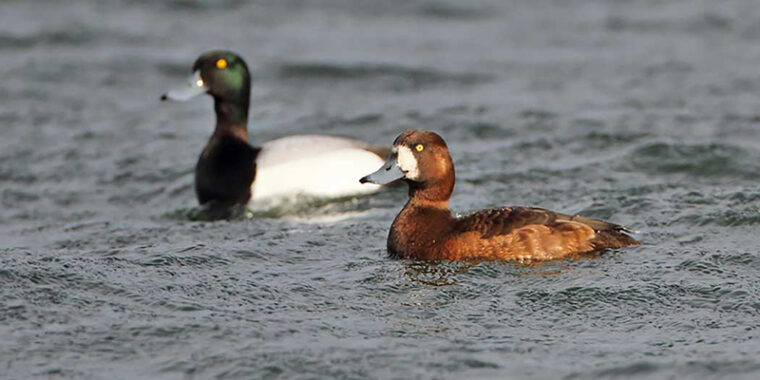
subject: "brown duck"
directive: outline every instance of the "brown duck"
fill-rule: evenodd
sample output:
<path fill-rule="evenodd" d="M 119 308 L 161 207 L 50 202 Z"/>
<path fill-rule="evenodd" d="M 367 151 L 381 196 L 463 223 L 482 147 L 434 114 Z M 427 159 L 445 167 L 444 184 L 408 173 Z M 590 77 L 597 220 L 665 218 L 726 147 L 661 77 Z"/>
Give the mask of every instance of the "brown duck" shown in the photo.
<path fill-rule="evenodd" d="M 506 260 L 537 261 L 558 259 L 571 255 L 595 251 L 606 248 L 617 248 L 641 244 L 637 240 L 626 234 L 627 230 L 622 226 L 580 216 L 571 216 L 533 207 L 505 207 L 482 210 L 463 216 L 456 217 L 451 214 L 449 202 L 455 183 L 455 169 L 446 144 L 440 136 L 433 132 L 420 130 L 409 130 L 398 136 L 388 160 L 378 171 L 362 178 L 359 182 L 383 184 L 402 178 L 409 186 L 409 200 L 392 224 L 387 242 L 388 250 L 393 257 L 405 259 L 486 260 Z"/>

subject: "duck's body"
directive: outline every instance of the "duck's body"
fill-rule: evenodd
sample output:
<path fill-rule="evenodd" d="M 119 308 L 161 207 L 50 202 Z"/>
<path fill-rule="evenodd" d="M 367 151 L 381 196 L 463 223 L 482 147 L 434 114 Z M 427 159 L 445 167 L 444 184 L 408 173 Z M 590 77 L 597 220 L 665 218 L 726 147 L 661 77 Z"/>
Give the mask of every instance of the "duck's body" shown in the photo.
<path fill-rule="evenodd" d="M 258 147 L 251 146 L 248 141 L 247 124 L 250 93 L 250 76 L 245 62 L 233 52 L 213 51 L 201 55 L 193 66 L 193 75 L 187 86 L 179 91 L 169 92 L 163 99 L 185 100 L 206 92 L 213 96 L 217 120 L 214 132 L 198 159 L 195 174 L 195 190 L 200 205 L 226 206 L 266 204 L 299 196 L 319 198 L 334 198 L 371 193 L 379 190 L 381 186 L 366 187 L 358 183 L 359 178 L 382 163 L 390 148 L 376 148 L 365 142 L 336 136 L 300 135 L 285 137 L 267 142 Z"/>
<path fill-rule="evenodd" d="M 639 244 L 634 239 L 624 233 L 624 228 L 618 225 L 581 217 L 565 215 L 542 209 L 526 207 L 504 207 L 478 211 L 461 217 L 454 217 L 446 207 L 406 206 L 392 224 L 388 242 L 388 250 L 392 256 L 404 259 L 493 260 L 541 261 L 561 258 L 569 255 L 594 251 L 605 248 L 617 248 Z"/>
<path fill-rule="evenodd" d="M 372 170 L 384 162 L 384 158 L 390 150 L 389 148 L 376 148 L 365 142 L 339 137 L 315 135 L 294 135 L 270 141 L 262 145 L 256 160 L 256 173 L 252 188 L 251 204 L 269 203 L 275 200 L 300 195 L 322 198 L 338 198 L 352 195 L 373 193 L 379 190 L 380 186 L 376 185 L 366 189 L 356 180 L 366 174 L 368 168 Z"/>
<path fill-rule="evenodd" d="M 394 153 L 380 170 L 362 179 L 363 182 L 380 182 L 403 177 L 409 185 L 409 201 L 394 220 L 387 241 L 389 253 L 394 257 L 408 259 L 489 260 L 523 260 L 536 261 L 558 259 L 572 255 L 608 248 L 617 248 L 641 244 L 627 234 L 624 227 L 603 221 L 577 216 L 571 216 L 537 208 L 525 207 L 504 207 L 478 211 L 464 216 L 456 217 L 451 214 L 448 202 L 454 187 L 454 167 L 445 143 L 437 134 L 425 131 L 407 131 L 398 137 L 394 145 Z"/>

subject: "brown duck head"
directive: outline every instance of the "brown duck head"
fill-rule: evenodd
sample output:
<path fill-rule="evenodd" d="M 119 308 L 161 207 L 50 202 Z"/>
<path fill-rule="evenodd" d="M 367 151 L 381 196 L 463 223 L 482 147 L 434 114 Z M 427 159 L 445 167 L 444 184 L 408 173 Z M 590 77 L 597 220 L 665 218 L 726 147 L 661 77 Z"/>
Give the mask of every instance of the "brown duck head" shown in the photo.
<path fill-rule="evenodd" d="M 424 130 L 408 130 L 399 135 L 394 142 L 393 149 L 386 162 L 379 170 L 362 178 L 360 183 L 369 183 L 386 184 L 396 180 L 402 179 L 409 184 L 409 196 L 414 200 L 432 202 L 447 202 L 453 190 L 455 179 L 454 165 L 445 142 L 439 135 L 433 132 Z"/>

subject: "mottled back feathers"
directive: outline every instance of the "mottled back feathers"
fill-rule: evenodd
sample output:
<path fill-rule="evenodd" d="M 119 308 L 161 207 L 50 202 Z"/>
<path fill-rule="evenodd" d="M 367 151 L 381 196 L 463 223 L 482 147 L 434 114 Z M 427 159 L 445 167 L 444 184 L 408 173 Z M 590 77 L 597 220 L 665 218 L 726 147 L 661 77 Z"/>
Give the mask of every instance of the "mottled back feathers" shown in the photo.
<path fill-rule="evenodd" d="M 560 258 L 571 254 L 587 252 L 607 248 L 616 248 L 639 244 L 636 240 L 625 234 L 627 230 L 619 225 L 589 218 L 562 214 L 539 208 L 523 207 L 502 207 L 475 212 L 457 219 L 457 224 L 444 246 L 455 256 L 464 259 L 486 258 L 494 259 L 543 260 Z"/>

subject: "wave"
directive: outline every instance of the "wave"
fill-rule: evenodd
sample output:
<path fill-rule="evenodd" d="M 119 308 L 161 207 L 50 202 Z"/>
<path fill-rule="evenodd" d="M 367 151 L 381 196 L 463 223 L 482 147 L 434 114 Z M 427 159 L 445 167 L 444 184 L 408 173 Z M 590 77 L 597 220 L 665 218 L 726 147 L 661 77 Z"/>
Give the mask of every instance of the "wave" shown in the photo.
<path fill-rule="evenodd" d="M 635 148 L 628 156 L 626 165 L 630 165 L 630 169 L 649 174 L 683 174 L 691 176 L 708 177 L 738 177 L 750 180 L 760 179 L 760 151 L 750 149 L 726 143 L 692 143 L 670 142 L 654 142 Z"/>
<path fill-rule="evenodd" d="M 380 85 L 383 89 L 394 91 L 403 91 L 418 90 L 436 86 L 447 85 L 469 86 L 485 83 L 494 77 L 490 74 L 469 72 L 457 73 L 441 71 L 433 68 L 421 67 L 410 67 L 401 65 L 368 63 L 346 64 L 323 62 L 287 62 L 280 65 L 277 75 L 279 79 L 289 81 L 313 81 L 324 80 L 333 82 L 337 81 L 350 82 L 383 81 Z"/>

